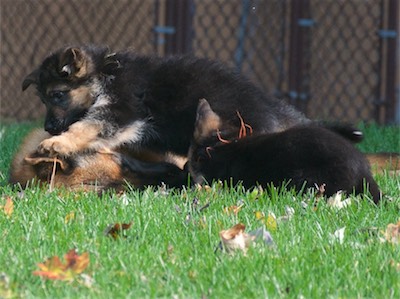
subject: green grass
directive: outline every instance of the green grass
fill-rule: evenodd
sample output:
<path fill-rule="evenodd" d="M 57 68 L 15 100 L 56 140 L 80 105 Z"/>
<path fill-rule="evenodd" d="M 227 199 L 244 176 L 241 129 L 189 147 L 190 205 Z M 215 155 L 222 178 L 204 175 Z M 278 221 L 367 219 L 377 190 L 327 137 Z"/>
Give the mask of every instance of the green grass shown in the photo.
<path fill-rule="evenodd" d="M 2 128 L 0 171 L 2 183 L 0 205 L 4 205 L 7 195 L 14 200 L 14 210 L 10 218 L 0 211 L 0 297 L 33 298 L 266 298 L 400 298 L 400 271 L 395 265 L 400 262 L 400 245 L 379 242 L 388 223 L 396 223 L 400 218 L 400 177 L 384 174 L 376 177 L 379 185 L 392 201 L 376 206 L 361 197 L 352 197 L 352 205 L 340 210 L 331 209 L 325 201 L 320 201 L 315 210 L 313 204 L 315 197 L 310 193 L 302 195 L 272 189 L 259 193 L 229 188 L 216 184 L 209 190 L 168 191 L 155 189 L 140 191 L 132 190 L 122 197 L 109 193 L 100 197 L 92 193 L 73 193 L 60 189 L 49 194 L 46 188 L 32 187 L 22 192 L 15 191 L 5 183 L 11 158 L 23 136 L 29 129 L 29 125 L 15 125 Z M 277 230 L 270 230 L 275 246 L 255 245 L 245 254 L 239 252 L 232 255 L 216 250 L 219 242 L 219 232 L 241 222 L 246 225 L 246 231 L 257 229 L 263 225 L 255 216 L 255 211 L 272 212 L 278 217 L 285 214 L 285 206 L 293 207 L 295 214 L 289 221 L 278 222 Z M 85 285 L 81 275 L 73 282 L 45 280 L 31 273 L 38 269 L 37 264 L 53 256 L 62 256 L 71 248 L 90 253 L 90 266 L 83 272 L 94 280 L 91 285 Z M 367 138 L 359 147 L 364 151 L 398 151 L 399 128 L 363 127 Z M 103 234 L 107 226 L 118 222 L 132 222 L 132 227 L 125 231 L 126 238 L 113 239 Z M 245 204 L 237 215 L 224 213 L 224 208 L 236 205 L 239 200 Z M 345 226 L 345 236 L 342 244 L 332 237 L 332 233 Z M 66 223 L 66 217 L 72 213 L 75 217 Z M 199 208 L 207 203 L 211 205 L 200 212 Z M 197 209 L 193 204 L 195 197 L 199 201 Z M 301 201 L 309 203 L 306 208 Z"/>

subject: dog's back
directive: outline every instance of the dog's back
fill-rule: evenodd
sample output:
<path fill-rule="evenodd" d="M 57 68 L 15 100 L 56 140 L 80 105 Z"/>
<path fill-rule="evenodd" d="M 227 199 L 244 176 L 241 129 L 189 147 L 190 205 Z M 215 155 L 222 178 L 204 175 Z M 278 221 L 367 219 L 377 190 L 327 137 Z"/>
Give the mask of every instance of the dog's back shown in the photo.
<path fill-rule="evenodd" d="M 197 122 L 194 141 L 190 153 L 189 168 L 197 181 L 203 178 L 210 182 L 214 179 L 231 180 L 235 183 L 241 181 L 246 188 L 258 184 L 264 185 L 271 182 L 278 186 L 287 181 L 289 186 L 294 186 L 298 191 L 305 187 L 326 184 L 326 194 L 331 195 L 340 190 L 348 192 L 364 193 L 364 181 L 369 186 L 369 190 L 375 202 L 380 201 L 380 191 L 370 172 L 368 163 L 363 155 L 346 139 L 326 129 L 316 126 L 307 126 L 295 127 L 281 133 L 253 136 L 221 142 L 211 132 L 210 122 L 208 117 L 202 117 L 201 122 Z M 208 112 L 200 111 L 203 115 L 213 111 L 209 110 Z M 212 123 L 216 123 L 214 114 Z"/>

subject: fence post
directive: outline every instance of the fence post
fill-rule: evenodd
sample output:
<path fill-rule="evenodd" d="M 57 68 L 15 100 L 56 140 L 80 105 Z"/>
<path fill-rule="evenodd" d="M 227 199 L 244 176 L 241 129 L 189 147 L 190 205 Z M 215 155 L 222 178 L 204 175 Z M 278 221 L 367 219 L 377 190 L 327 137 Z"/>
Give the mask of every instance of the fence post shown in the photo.
<path fill-rule="evenodd" d="M 165 44 L 165 55 L 177 54 L 181 54 L 191 52 L 192 48 L 193 29 L 193 25 L 194 5 L 193 0 L 166 0 L 165 17 L 166 23 L 166 27 L 171 29 L 167 35 L 166 33 Z"/>
<path fill-rule="evenodd" d="M 398 82 L 395 78 L 399 79 L 398 66 L 399 68 L 399 49 L 397 49 L 399 41 L 399 4 L 398 0 L 390 0 L 387 7 L 388 11 L 388 18 L 387 27 L 386 31 L 389 33 L 389 37 L 386 39 L 387 43 L 386 74 L 386 85 L 385 92 L 386 90 L 385 99 L 386 104 L 385 115 L 385 123 L 392 123 L 396 122 L 396 116 L 399 123 L 400 117 L 399 112 L 395 113 L 400 109 L 399 104 L 400 98 L 396 98 L 396 85 Z M 398 84 L 397 87 L 400 88 Z"/>
<path fill-rule="evenodd" d="M 290 102 L 301 110 L 306 111 L 307 103 L 310 98 L 310 81 L 311 41 L 311 28 L 315 23 L 310 14 L 310 5 L 309 0 L 298 0 L 294 1 L 290 1 L 291 6 L 290 19 L 289 55 L 289 90 L 288 95 Z"/>

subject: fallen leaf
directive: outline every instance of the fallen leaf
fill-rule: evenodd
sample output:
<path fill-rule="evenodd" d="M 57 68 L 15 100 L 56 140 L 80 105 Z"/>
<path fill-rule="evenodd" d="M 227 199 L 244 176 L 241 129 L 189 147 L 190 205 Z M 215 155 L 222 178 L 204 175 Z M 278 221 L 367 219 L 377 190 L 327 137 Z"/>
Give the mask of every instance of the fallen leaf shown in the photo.
<path fill-rule="evenodd" d="M 331 240 L 337 242 L 339 242 L 339 244 L 343 244 L 345 232 L 345 227 L 343 227 L 337 230 L 332 234 L 331 235 Z"/>
<path fill-rule="evenodd" d="M 65 216 L 65 220 L 64 221 L 66 225 L 68 223 L 75 219 L 75 213 L 73 212 L 71 212 Z"/>
<path fill-rule="evenodd" d="M 301 204 L 301 206 L 305 211 L 308 207 L 308 205 L 305 201 L 301 201 L 300 206 Z"/>
<path fill-rule="evenodd" d="M 86 252 L 79 256 L 73 248 L 68 253 L 64 255 L 65 262 L 63 263 L 58 256 L 54 256 L 43 263 L 39 263 L 38 266 L 40 270 L 32 272 L 35 275 L 44 278 L 53 280 L 72 281 L 76 276 L 80 274 L 86 269 L 89 264 L 89 254 Z"/>
<path fill-rule="evenodd" d="M 118 223 L 111 225 L 110 225 L 105 229 L 104 234 L 107 236 L 111 236 L 114 240 L 121 236 L 122 235 L 122 231 L 125 230 L 129 229 L 131 227 L 132 223 L 131 222 L 129 223 Z"/>
<path fill-rule="evenodd" d="M 384 233 L 384 239 L 388 242 L 395 244 L 400 244 L 400 222 L 399 220 L 397 224 L 389 224 L 387 227 L 385 232 Z"/>
<path fill-rule="evenodd" d="M 250 246 L 251 241 L 255 239 L 255 237 L 248 234 L 244 232 L 245 228 L 245 224 L 240 223 L 227 230 L 222 230 L 219 234 L 222 242 L 222 246 L 226 252 L 230 253 L 236 250 L 240 250 L 246 252 L 248 247 Z"/>
<path fill-rule="evenodd" d="M 95 282 L 93 278 L 88 275 L 83 273 L 83 274 L 80 275 L 80 283 L 87 287 L 87 288 L 91 288 L 93 286 L 94 282 Z"/>
<path fill-rule="evenodd" d="M 236 205 L 232 205 L 234 206 L 226 207 L 224 209 L 224 213 L 228 214 L 229 215 L 233 214 L 236 215 L 238 214 L 241 209 L 242 209 L 243 205 L 238 206 Z"/>
<path fill-rule="evenodd" d="M 287 221 L 291 220 L 295 213 L 295 210 L 291 207 L 286 205 L 285 208 L 285 215 L 279 217 L 278 220 L 278 221 L 283 222 L 283 221 Z"/>
<path fill-rule="evenodd" d="M 339 191 L 335 193 L 335 194 L 328 198 L 327 203 L 328 206 L 332 208 L 335 208 L 339 210 L 350 205 L 351 203 L 351 198 L 349 198 L 342 200 L 342 191 Z"/>
<path fill-rule="evenodd" d="M 263 220 L 265 217 L 264 213 L 259 211 L 256 211 L 255 214 L 256 219 L 259 220 Z"/>
<path fill-rule="evenodd" d="M 6 202 L 3 208 L 4 212 L 7 217 L 11 217 L 12 214 L 14 209 L 14 204 L 12 199 L 10 198 L 12 197 L 7 197 L 6 200 Z"/>
<path fill-rule="evenodd" d="M 255 214 L 256 219 L 262 222 L 269 230 L 274 231 L 277 229 L 277 219 L 274 213 L 270 212 L 269 211 L 267 218 L 263 212 L 257 211 L 256 210 Z"/>
<path fill-rule="evenodd" d="M 277 228 L 277 221 L 276 217 L 274 213 L 270 212 L 267 217 L 265 224 L 268 230 L 275 231 Z"/>
<path fill-rule="evenodd" d="M 0 272 L 0 298 L 5 299 L 11 298 L 15 298 L 16 297 L 11 290 L 10 285 L 10 280 L 6 273 L 2 272 L 1 274 Z"/>

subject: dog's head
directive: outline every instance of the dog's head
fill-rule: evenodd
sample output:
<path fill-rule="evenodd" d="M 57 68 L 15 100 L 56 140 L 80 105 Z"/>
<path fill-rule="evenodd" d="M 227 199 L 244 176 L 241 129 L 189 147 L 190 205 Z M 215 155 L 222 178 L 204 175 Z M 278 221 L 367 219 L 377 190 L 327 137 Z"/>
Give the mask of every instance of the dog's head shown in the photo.
<path fill-rule="evenodd" d="M 93 81 L 101 75 L 105 74 L 114 68 L 118 68 L 118 62 L 113 55 L 110 55 L 107 48 L 89 47 L 69 47 L 60 50 L 47 57 L 40 66 L 27 76 L 25 78 L 22 84 L 22 90 L 27 89 L 31 84 L 35 85 L 40 98 L 45 105 L 47 110 L 45 125 L 45 130 L 53 135 L 57 135 L 67 130 L 70 125 L 82 118 L 94 102 L 93 93 Z"/>
<path fill-rule="evenodd" d="M 188 164 L 189 171 L 192 176 L 195 183 L 202 183 L 204 179 L 203 176 L 203 171 L 208 164 L 212 162 L 211 156 L 213 147 L 223 143 L 221 136 L 221 134 L 225 136 L 231 137 L 233 132 L 238 131 L 229 125 L 222 122 L 221 118 L 214 112 L 206 99 L 201 99 L 198 104 L 193 138 L 188 153 Z"/>

